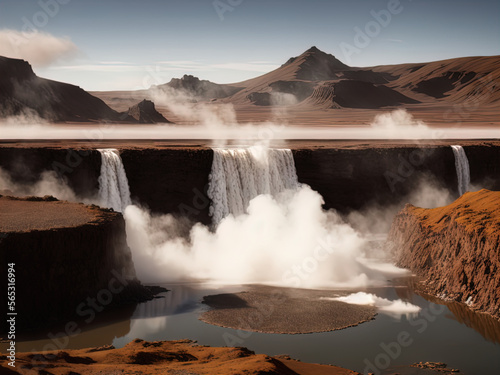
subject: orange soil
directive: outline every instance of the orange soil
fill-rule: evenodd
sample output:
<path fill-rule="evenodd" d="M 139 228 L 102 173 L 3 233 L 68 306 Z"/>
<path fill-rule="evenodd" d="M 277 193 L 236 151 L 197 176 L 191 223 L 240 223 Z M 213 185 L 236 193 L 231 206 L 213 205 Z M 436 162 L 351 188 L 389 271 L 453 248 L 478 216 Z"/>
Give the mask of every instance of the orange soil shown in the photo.
<path fill-rule="evenodd" d="M 149 342 L 138 339 L 117 350 L 111 346 L 89 349 L 45 352 L 39 353 L 17 353 L 16 368 L 12 374 L 48 373 L 56 375 L 79 374 L 167 374 L 240 374 L 255 375 L 259 374 L 308 375 L 355 375 L 359 373 L 334 366 L 302 363 L 291 359 L 278 357 L 274 358 L 263 354 L 255 354 L 245 348 L 211 347 L 198 345 L 189 340 Z M 0 372 L 8 374 L 8 367 L 5 357 L 0 362 Z"/>

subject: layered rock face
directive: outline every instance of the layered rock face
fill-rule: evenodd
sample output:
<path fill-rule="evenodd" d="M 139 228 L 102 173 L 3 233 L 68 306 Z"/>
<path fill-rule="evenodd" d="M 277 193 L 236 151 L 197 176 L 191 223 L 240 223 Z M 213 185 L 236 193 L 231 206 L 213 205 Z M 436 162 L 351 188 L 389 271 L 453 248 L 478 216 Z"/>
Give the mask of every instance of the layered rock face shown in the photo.
<path fill-rule="evenodd" d="M 490 314 L 500 320 L 500 193 L 483 189 L 477 192 L 465 194 L 450 205 L 433 209 L 425 209 L 407 205 L 395 218 L 390 232 L 388 241 L 395 254 L 397 265 L 411 270 L 416 274 L 424 278 L 423 287 L 426 292 L 443 298 L 465 303 L 472 308 Z"/>
<path fill-rule="evenodd" d="M 16 296 L 15 305 L 17 330 L 27 330 L 49 325 L 60 320 L 78 317 L 89 319 L 105 307 L 134 303 L 152 298 L 152 293 L 146 288 L 140 285 L 136 278 L 130 251 L 126 243 L 125 224 L 122 214 L 94 206 L 58 201 L 53 198 L 21 198 L 0 197 L 0 231 L 2 235 L 0 243 L 0 262 L 3 269 L 7 270 L 7 264 L 14 263 Z M 2 283 L 2 304 L 6 306 L 6 283 Z M 94 299 L 94 308 L 88 298 Z M 4 331 L 6 322 L 0 328 Z"/>

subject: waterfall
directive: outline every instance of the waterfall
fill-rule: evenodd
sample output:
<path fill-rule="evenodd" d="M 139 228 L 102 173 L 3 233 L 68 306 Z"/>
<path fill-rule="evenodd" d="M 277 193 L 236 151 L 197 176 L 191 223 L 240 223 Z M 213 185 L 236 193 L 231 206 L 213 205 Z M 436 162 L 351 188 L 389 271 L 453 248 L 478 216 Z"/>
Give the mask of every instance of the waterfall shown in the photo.
<path fill-rule="evenodd" d="M 248 148 L 230 148 L 226 149 L 218 148 L 213 149 L 214 157 L 209 182 L 208 195 L 212 202 L 210 211 L 214 224 L 218 223 L 225 217 L 230 214 L 237 216 L 246 212 L 249 202 L 258 195 L 265 194 L 275 196 L 282 191 L 298 187 L 298 181 L 292 153 L 290 149 L 270 149 L 255 146 Z"/>
<path fill-rule="evenodd" d="M 457 175 L 458 185 L 458 190 L 460 195 L 463 195 L 469 189 L 470 179 L 470 173 L 468 160 L 464 150 L 462 146 L 456 145 L 452 145 L 453 152 L 455 157 L 455 163 Z"/>
<path fill-rule="evenodd" d="M 112 208 L 116 211 L 123 212 L 127 206 L 131 204 L 130 194 L 127 177 L 118 150 L 114 149 L 97 149 L 101 154 L 101 158 L 102 162 L 101 167 L 101 172 L 98 180 L 99 184 L 99 195 L 100 205 L 104 207 Z"/>

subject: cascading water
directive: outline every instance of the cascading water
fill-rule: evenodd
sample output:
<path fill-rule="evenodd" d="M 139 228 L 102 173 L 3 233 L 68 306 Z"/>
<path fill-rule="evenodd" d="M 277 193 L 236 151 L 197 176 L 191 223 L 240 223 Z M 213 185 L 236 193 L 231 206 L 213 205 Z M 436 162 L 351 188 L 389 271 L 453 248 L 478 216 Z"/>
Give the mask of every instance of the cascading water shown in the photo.
<path fill-rule="evenodd" d="M 262 147 L 215 149 L 208 192 L 212 202 L 210 209 L 214 224 L 212 228 L 199 224 L 193 226 L 187 239 L 179 235 L 179 222 L 172 215 L 154 216 L 142 208 L 132 205 L 127 208 L 124 214 L 127 227 L 127 241 L 131 249 L 138 277 L 143 282 L 200 280 L 227 284 L 260 283 L 302 288 L 333 287 L 345 288 L 384 285 L 389 275 L 406 275 L 406 271 L 400 270 L 385 262 L 385 258 L 367 257 L 366 250 L 371 245 L 333 210 L 327 211 L 322 209 L 323 197 L 306 185 L 299 184 L 291 151 L 284 149 L 269 149 Z"/>
<path fill-rule="evenodd" d="M 222 219 L 230 214 L 237 216 L 246 212 L 249 202 L 258 195 L 267 194 L 274 196 L 285 190 L 298 187 L 298 181 L 292 153 L 290 149 L 269 149 L 255 146 L 247 148 L 233 149 L 227 149 L 215 148 L 208 193 L 212 203 L 210 211 L 214 224 L 218 224 Z"/>
<path fill-rule="evenodd" d="M 112 208 L 116 211 L 123 212 L 127 206 L 131 204 L 130 192 L 127 178 L 123 164 L 120 156 L 118 150 L 114 149 L 97 149 L 101 154 L 101 160 L 102 160 L 100 176 L 98 180 L 99 184 L 99 195 L 100 205 L 104 207 Z"/>
<path fill-rule="evenodd" d="M 462 146 L 456 145 L 451 145 L 455 158 L 455 163 L 457 175 L 458 185 L 458 190 L 460 195 L 463 195 L 469 189 L 470 179 L 470 173 L 468 160 L 464 150 Z"/>

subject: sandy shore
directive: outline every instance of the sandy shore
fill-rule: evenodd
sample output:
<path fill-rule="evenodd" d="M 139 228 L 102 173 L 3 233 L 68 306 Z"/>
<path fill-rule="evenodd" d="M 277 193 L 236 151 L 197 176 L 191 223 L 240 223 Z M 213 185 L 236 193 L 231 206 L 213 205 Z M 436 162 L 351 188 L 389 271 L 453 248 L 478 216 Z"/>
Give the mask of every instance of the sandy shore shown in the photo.
<path fill-rule="evenodd" d="M 213 295 L 204 297 L 203 302 L 211 308 L 202 314 L 199 319 L 207 323 L 229 328 L 268 333 L 297 334 L 332 331 L 354 326 L 373 319 L 376 314 L 375 308 L 371 306 L 354 305 L 340 302 L 322 299 L 322 297 L 334 297 L 349 294 L 348 292 L 325 290 L 313 290 L 282 288 L 258 285 L 248 287 L 247 291 L 238 293 Z"/>

